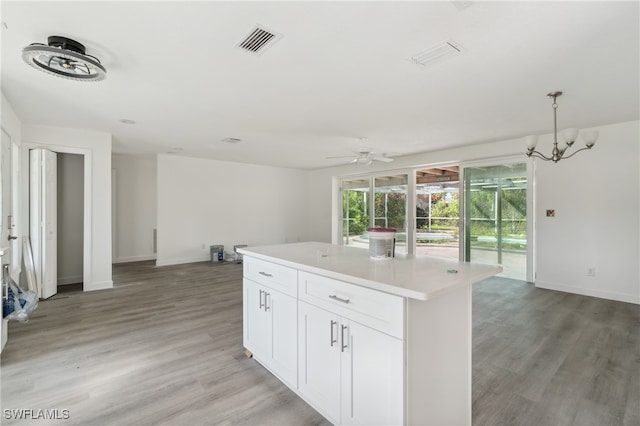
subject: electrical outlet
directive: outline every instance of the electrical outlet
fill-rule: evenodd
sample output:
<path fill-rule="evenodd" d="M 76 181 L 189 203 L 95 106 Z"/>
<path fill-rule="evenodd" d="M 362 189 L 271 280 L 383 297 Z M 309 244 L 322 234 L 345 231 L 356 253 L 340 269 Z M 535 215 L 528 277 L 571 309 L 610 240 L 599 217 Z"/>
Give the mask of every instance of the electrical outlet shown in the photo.
<path fill-rule="evenodd" d="M 201 247 L 202 249 L 206 249 L 206 243 L 202 243 Z"/>
<path fill-rule="evenodd" d="M 595 269 L 594 267 L 590 267 L 588 268 L 587 269 L 587 276 L 591 277 L 595 277 Z"/>

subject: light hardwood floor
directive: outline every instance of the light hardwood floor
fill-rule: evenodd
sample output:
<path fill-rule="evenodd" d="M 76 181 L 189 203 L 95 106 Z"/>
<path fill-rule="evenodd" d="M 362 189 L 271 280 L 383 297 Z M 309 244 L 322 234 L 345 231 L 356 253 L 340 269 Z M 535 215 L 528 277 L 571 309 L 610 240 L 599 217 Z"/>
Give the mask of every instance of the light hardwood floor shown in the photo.
<path fill-rule="evenodd" d="M 156 268 L 151 261 L 113 266 L 115 289 L 84 293 L 75 290 L 63 292 L 41 303 L 29 324 L 10 323 L 9 341 L 1 356 L 2 424 L 150 425 L 277 424 L 306 425 L 327 424 L 324 419 L 256 362 L 245 357 L 242 342 L 242 267 L 234 264 L 212 265 L 207 262 Z M 494 277 L 474 286 L 473 425 L 640 425 L 640 306 L 538 289 L 524 282 Z M 6 409 L 49 409 L 68 410 L 69 420 L 23 422 L 8 419 Z"/>

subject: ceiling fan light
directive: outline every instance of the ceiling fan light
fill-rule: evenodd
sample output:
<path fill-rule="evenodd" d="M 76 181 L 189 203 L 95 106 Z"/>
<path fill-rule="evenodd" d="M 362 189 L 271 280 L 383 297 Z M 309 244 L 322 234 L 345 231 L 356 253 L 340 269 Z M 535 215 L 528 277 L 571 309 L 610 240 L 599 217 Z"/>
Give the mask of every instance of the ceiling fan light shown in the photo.
<path fill-rule="evenodd" d="M 38 70 L 48 74 L 77 81 L 100 81 L 106 79 L 106 69 L 102 65 L 98 59 L 86 54 L 83 45 L 73 40 L 58 36 L 50 36 L 48 39 L 48 45 L 37 43 L 30 44 L 22 50 L 22 58 L 29 65 Z"/>

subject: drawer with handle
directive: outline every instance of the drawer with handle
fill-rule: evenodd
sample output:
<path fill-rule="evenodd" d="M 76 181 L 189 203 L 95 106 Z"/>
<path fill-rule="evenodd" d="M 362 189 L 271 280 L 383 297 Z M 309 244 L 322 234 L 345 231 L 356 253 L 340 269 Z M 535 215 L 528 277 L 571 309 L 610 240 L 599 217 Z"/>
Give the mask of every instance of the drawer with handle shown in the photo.
<path fill-rule="evenodd" d="M 300 271 L 298 275 L 298 299 L 327 310 L 398 338 L 403 339 L 404 313 L 404 299 L 398 296 L 314 274 Z"/>
<path fill-rule="evenodd" d="M 297 297 L 297 280 L 298 270 L 252 257 L 245 256 L 243 262 L 243 269 L 244 277 L 248 278 L 254 281 L 286 294 Z"/>

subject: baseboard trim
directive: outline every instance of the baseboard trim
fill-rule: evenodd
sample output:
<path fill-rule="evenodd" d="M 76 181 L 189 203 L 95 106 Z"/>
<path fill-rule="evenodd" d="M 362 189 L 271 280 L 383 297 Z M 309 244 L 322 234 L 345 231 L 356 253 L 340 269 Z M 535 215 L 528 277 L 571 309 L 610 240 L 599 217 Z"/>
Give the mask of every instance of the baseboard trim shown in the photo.
<path fill-rule="evenodd" d="M 560 291 L 570 293 L 588 296 L 611 300 L 636 304 L 640 304 L 640 295 L 636 296 L 628 294 L 591 289 L 571 286 L 555 283 L 539 281 L 534 284 L 538 288 Z"/>
<path fill-rule="evenodd" d="M 199 262 L 208 261 L 210 260 L 210 255 L 206 255 L 204 256 L 190 258 L 176 259 L 156 260 L 156 266 L 166 266 L 182 264 Z"/>
<path fill-rule="evenodd" d="M 60 285 L 64 285 L 82 283 L 83 281 L 83 277 L 82 275 L 78 275 L 76 276 L 65 277 L 59 278 L 57 280 L 57 284 Z"/>
<path fill-rule="evenodd" d="M 88 283 L 84 283 L 83 287 L 83 291 L 91 291 L 98 290 L 109 289 L 113 288 L 113 282 L 114 281 L 110 280 L 108 281 L 94 282 Z"/>
<path fill-rule="evenodd" d="M 113 262 L 114 264 L 121 263 L 126 263 L 151 260 L 156 260 L 157 256 L 155 255 L 140 255 L 138 256 L 134 256 L 122 257 L 116 258 Z"/>

